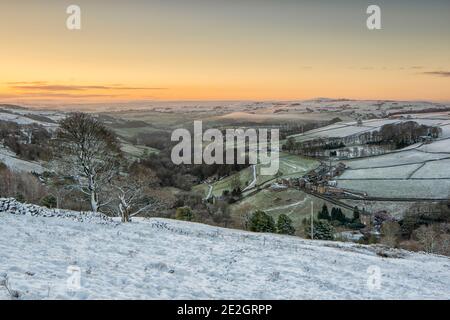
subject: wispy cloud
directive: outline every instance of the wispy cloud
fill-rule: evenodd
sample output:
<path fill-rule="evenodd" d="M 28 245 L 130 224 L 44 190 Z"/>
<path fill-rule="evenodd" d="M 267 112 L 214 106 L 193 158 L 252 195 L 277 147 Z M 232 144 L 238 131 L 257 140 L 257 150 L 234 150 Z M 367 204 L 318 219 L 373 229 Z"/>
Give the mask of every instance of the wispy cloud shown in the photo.
<path fill-rule="evenodd" d="M 18 82 L 7 82 L 5 83 L 12 86 L 17 85 L 40 85 L 48 83 L 45 81 L 36 81 L 28 82 L 20 81 Z"/>
<path fill-rule="evenodd" d="M 19 98 L 78 98 L 113 98 L 118 97 L 121 95 L 91 94 L 80 94 L 60 93 L 56 93 L 40 92 L 38 93 L 31 93 L 9 94 L 0 94 L 0 98 L 6 99 Z"/>
<path fill-rule="evenodd" d="M 45 91 L 49 92 L 72 91 L 100 90 L 166 90 L 169 88 L 157 87 L 136 87 L 120 85 L 59 85 L 49 84 L 45 82 L 32 82 L 28 83 L 22 82 L 24 83 L 9 83 L 11 89 L 19 90 L 24 91 Z"/>
<path fill-rule="evenodd" d="M 431 71 L 429 72 L 423 72 L 422 74 L 434 76 L 443 77 L 450 77 L 450 71 Z"/>

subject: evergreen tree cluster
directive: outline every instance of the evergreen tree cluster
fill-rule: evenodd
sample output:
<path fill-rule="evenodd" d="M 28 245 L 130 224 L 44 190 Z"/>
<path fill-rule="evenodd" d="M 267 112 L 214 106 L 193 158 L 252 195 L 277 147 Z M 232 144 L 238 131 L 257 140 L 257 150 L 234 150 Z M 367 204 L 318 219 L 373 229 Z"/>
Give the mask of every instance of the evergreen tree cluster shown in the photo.
<path fill-rule="evenodd" d="M 313 223 L 313 239 L 318 240 L 333 240 L 335 231 L 334 228 L 331 223 L 327 220 L 314 220 Z M 304 231 L 307 237 L 307 238 L 311 239 L 311 219 L 305 219 L 304 222 Z"/>
<path fill-rule="evenodd" d="M 283 214 L 281 214 L 278 218 L 277 225 L 277 229 L 278 233 L 283 234 L 293 235 L 295 232 L 295 230 L 293 226 L 292 225 L 292 221 L 287 215 Z"/>
<path fill-rule="evenodd" d="M 323 240 L 333 240 L 335 231 L 334 226 L 344 225 L 347 227 L 355 229 L 360 229 L 365 227 L 360 220 L 360 212 L 358 207 L 355 207 L 353 213 L 353 218 L 347 218 L 339 207 L 333 207 L 330 214 L 327 204 L 323 204 L 321 211 L 319 211 L 317 216 L 317 220 L 314 220 L 313 227 L 314 228 L 313 235 L 314 239 Z M 303 221 L 304 231 L 307 237 L 311 239 L 311 219 L 306 219 L 306 217 Z"/>
<path fill-rule="evenodd" d="M 292 220 L 286 215 L 282 214 L 279 216 L 276 225 L 274 218 L 263 211 L 259 210 L 252 213 L 249 220 L 248 224 L 248 228 L 250 231 L 259 232 L 277 233 L 291 235 L 295 234 L 295 229 L 292 224 Z"/>
<path fill-rule="evenodd" d="M 318 214 L 318 220 L 325 220 L 330 222 L 334 225 L 344 225 L 355 229 L 359 229 L 365 227 L 360 221 L 360 215 L 359 208 L 355 206 L 353 213 L 353 218 L 347 218 L 342 211 L 342 209 L 338 207 L 333 207 L 330 215 L 328 208 L 326 204 L 324 204 L 321 211 Z"/>

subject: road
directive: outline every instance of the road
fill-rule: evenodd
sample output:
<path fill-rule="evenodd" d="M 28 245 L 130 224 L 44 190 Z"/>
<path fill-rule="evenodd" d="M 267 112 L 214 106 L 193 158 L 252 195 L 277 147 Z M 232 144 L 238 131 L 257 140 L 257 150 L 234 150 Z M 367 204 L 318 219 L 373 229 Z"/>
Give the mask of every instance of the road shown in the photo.
<path fill-rule="evenodd" d="M 252 165 L 253 171 L 253 179 L 252 181 L 248 186 L 243 189 L 243 191 L 245 191 L 252 188 L 256 185 L 257 177 L 256 169 L 256 165 Z"/>

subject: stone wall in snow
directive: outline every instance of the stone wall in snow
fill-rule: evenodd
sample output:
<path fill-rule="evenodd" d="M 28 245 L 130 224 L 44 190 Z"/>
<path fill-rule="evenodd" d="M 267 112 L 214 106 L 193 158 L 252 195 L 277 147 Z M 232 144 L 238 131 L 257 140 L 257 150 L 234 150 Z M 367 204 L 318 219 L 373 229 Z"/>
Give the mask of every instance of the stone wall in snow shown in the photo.
<path fill-rule="evenodd" d="M 104 224 L 115 224 L 111 218 L 101 213 L 87 212 L 82 212 L 58 209 L 51 209 L 32 204 L 22 203 L 13 198 L 0 198 L 0 213 L 7 213 L 12 214 L 33 216 L 48 217 L 55 217 L 67 219 L 75 221 L 84 222 L 88 222 Z"/>

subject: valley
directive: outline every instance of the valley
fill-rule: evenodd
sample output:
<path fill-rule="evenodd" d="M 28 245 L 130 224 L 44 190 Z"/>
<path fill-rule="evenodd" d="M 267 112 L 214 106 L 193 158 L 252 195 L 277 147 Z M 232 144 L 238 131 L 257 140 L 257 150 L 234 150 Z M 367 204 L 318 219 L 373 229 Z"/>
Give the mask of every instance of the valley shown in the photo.
<path fill-rule="evenodd" d="M 157 193 L 162 195 L 165 206 L 160 211 L 142 212 L 143 216 L 173 217 L 177 206 L 190 208 L 194 213 L 194 220 L 215 225 L 246 229 L 250 213 L 261 210 L 276 220 L 285 215 L 291 220 L 296 235 L 306 237 L 303 230 L 313 211 L 315 219 L 324 207 L 341 210 L 348 222 L 335 224 L 335 233 L 352 231 L 351 223 L 356 210 L 372 215 L 382 212 L 400 222 L 407 213 L 419 207 L 433 208 L 449 200 L 450 176 L 448 163 L 450 158 L 450 118 L 446 105 L 420 102 L 368 101 L 319 99 L 293 102 L 233 102 L 197 103 L 191 102 L 159 103 L 122 110 L 103 110 L 92 114 L 117 135 L 121 150 L 129 161 L 150 166 L 157 176 Z M 261 164 L 228 167 L 195 165 L 180 172 L 172 166 L 159 170 L 160 166 L 167 162 L 171 146 L 170 137 L 172 131 L 179 128 L 193 129 L 193 121 L 203 121 L 204 127 L 222 130 L 230 128 L 276 128 L 280 130 L 281 148 L 279 155 L 279 171 L 274 175 L 261 175 Z M 59 121 L 71 113 L 66 110 L 51 110 L 6 106 L 0 108 L 1 121 L 15 124 L 25 129 L 30 125 L 40 126 L 51 133 L 57 130 Z M 414 123 L 421 128 L 435 128 L 434 136 L 419 136 L 417 141 L 406 146 L 378 147 L 378 131 Z M 24 159 L 3 144 L 0 150 L 0 161 L 12 170 L 43 176 L 52 171 L 50 162 Z M 303 187 L 297 183 L 316 170 L 329 170 L 340 164 L 346 168 L 338 175 L 319 180 L 311 186 Z M 365 237 L 380 237 L 380 224 L 372 230 L 365 224 Z M 172 176 L 169 182 L 163 175 Z"/>

